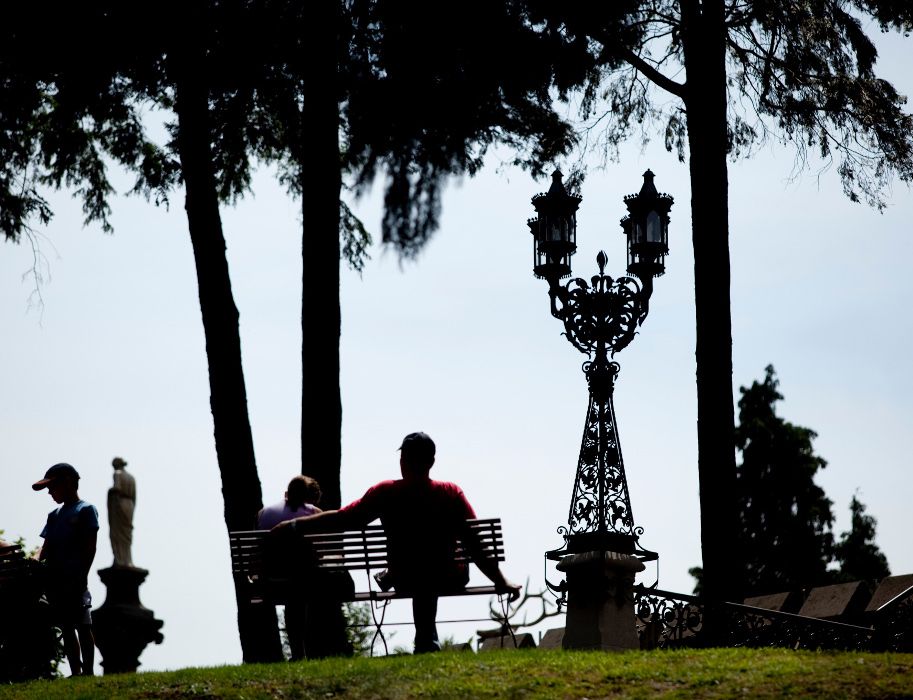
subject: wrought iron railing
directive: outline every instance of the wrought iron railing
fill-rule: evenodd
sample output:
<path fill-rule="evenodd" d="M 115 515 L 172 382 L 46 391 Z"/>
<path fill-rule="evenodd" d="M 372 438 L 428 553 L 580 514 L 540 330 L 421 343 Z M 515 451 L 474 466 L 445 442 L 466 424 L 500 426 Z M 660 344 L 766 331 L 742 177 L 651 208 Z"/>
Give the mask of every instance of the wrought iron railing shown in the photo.
<path fill-rule="evenodd" d="M 708 646 L 709 641 L 703 633 L 705 613 L 716 615 L 714 645 L 738 647 L 783 647 L 797 649 L 811 649 L 870 650 L 885 647 L 884 635 L 874 628 L 826 620 L 734 603 L 715 604 L 711 609 L 697 597 L 644 587 L 640 585 L 634 588 L 634 601 L 641 647 L 646 649 Z"/>
<path fill-rule="evenodd" d="M 874 640 L 875 648 L 879 650 L 888 650 L 908 653 L 913 652 L 913 587 L 909 587 L 876 609 L 873 614 L 874 625 L 876 632 Z"/>

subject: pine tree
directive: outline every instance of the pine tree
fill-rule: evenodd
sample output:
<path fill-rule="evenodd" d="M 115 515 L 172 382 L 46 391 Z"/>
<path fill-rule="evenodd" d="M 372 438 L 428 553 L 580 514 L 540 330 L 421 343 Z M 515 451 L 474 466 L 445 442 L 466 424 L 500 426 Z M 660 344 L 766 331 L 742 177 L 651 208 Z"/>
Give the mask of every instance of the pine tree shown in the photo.
<path fill-rule="evenodd" d="M 891 575 L 887 559 L 874 542 L 877 520 L 866 513 L 866 507 L 854 495 L 850 504 L 852 517 L 850 530 L 841 534 L 840 540 L 835 547 L 835 558 L 840 564 L 840 569 L 836 576 L 839 581 L 875 581 Z"/>
<path fill-rule="evenodd" d="M 767 366 L 763 382 L 754 381 L 750 388 L 740 388 L 739 425 L 736 430 L 736 443 L 741 456 L 736 475 L 736 496 L 741 527 L 738 540 L 743 553 L 748 595 L 784 591 L 822 583 L 828 579 L 827 567 L 833 557 L 832 502 L 814 481 L 815 474 L 826 467 L 826 461 L 815 454 L 812 443 L 816 436 L 814 431 L 788 422 L 776 414 L 776 402 L 782 400 L 773 366 Z"/>
<path fill-rule="evenodd" d="M 850 531 L 842 533 L 838 543 L 834 543 L 832 502 L 814 481 L 815 474 L 828 463 L 814 452 L 813 442 L 817 435 L 813 430 L 790 423 L 776 414 L 776 402 L 783 400 L 773 366 L 767 366 L 763 381 L 740 388 L 739 424 L 736 428 L 736 443 L 742 459 L 738 465 L 735 497 L 741 526 L 736 538 L 745 566 L 746 595 L 791 591 L 841 581 L 874 581 L 890 575 L 887 560 L 874 542 L 876 520 L 865 513 L 865 506 L 854 496 L 851 502 L 852 522 Z M 695 595 L 702 595 L 704 576 L 700 566 L 688 570 L 696 580 Z M 839 569 L 828 568 L 836 561 L 841 565 Z"/>

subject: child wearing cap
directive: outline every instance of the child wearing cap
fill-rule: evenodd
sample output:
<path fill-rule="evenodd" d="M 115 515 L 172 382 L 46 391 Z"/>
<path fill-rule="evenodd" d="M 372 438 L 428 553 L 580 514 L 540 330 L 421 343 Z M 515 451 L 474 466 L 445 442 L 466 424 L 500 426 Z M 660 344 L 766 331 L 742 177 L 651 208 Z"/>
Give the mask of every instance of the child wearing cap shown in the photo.
<path fill-rule="evenodd" d="M 79 498 L 78 491 L 79 474 L 70 464 L 60 463 L 48 469 L 43 479 L 33 484 L 32 488 L 37 491 L 47 488 L 49 494 L 60 507 L 50 512 L 45 526 L 41 533 L 44 542 L 38 556 L 39 560 L 45 562 L 47 577 L 46 595 L 51 608 L 52 618 L 62 632 L 65 651 L 72 675 L 94 675 L 94 640 L 91 616 L 91 598 L 88 588 L 88 574 L 95 556 L 99 525 L 97 509 Z"/>

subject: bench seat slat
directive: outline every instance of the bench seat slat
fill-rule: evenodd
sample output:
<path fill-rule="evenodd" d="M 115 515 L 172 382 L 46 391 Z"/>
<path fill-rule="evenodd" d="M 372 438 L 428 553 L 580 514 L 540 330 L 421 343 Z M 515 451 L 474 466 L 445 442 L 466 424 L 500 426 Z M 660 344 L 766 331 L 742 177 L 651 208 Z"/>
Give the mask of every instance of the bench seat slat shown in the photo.
<path fill-rule="evenodd" d="M 356 593 L 352 600 L 356 602 L 377 601 L 412 598 L 411 594 L 400 593 L 392 590 L 385 592 L 377 592 L 373 591 Z M 499 592 L 495 586 L 475 586 L 466 588 L 456 591 L 446 591 L 437 593 L 438 597 L 452 596 L 475 595 L 495 595 Z"/>
<path fill-rule="evenodd" d="M 372 557 L 352 557 L 323 559 L 319 560 L 319 568 L 373 569 L 382 567 L 387 565 L 387 558 L 385 554 Z M 472 563 L 473 560 L 469 557 L 464 555 L 457 555 L 452 560 L 459 563 Z M 504 561 L 504 557 L 502 553 L 488 555 L 484 558 L 491 560 L 495 560 L 500 562 Z"/>
<path fill-rule="evenodd" d="M 386 547 L 388 541 L 386 536 L 382 537 L 363 538 L 359 537 L 345 538 L 336 537 L 330 538 L 319 538 L 309 535 L 303 535 L 302 540 L 308 542 L 313 548 L 339 547 L 355 549 L 363 547 Z M 473 532 L 474 540 L 485 543 L 499 542 L 503 539 L 499 533 Z M 238 543 L 238 548 L 251 547 L 263 541 L 262 537 L 259 541 L 250 540 Z M 461 540 L 461 536 L 457 536 L 456 540 Z"/>
<path fill-rule="evenodd" d="M 394 590 L 386 591 L 369 590 L 356 592 L 353 596 L 347 598 L 345 602 L 380 602 L 397 599 L 409 599 L 413 596 L 409 593 L 399 593 Z M 434 594 L 439 597 L 445 597 L 471 595 L 497 595 L 504 592 L 491 585 L 486 586 L 468 586 L 464 589 L 439 591 Z M 268 602 L 272 604 L 283 604 L 287 601 L 283 595 L 268 596 L 257 594 L 253 602 L 259 603 Z"/>
<path fill-rule="evenodd" d="M 331 547 L 314 547 L 318 556 L 323 557 L 341 556 L 347 558 L 357 558 L 362 555 L 366 555 L 371 556 L 379 554 L 385 555 L 387 551 L 387 547 L 374 546 L 365 548 L 363 547 L 342 547 L 335 546 Z M 502 546 L 498 543 L 481 543 L 479 550 L 483 555 L 502 551 Z M 456 554 L 458 556 L 469 556 L 464 548 L 458 547 Z M 416 548 L 415 553 L 420 554 L 421 550 Z"/>

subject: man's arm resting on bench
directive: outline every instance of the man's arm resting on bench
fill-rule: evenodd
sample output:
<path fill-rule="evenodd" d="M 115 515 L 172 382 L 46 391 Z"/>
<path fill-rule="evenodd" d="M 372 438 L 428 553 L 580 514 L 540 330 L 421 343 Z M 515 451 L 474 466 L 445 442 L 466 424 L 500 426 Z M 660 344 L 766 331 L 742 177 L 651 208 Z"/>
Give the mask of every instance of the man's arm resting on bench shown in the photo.
<path fill-rule="evenodd" d="M 509 594 L 509 601 L 513 602 L 519 599 L 522 587 L 508 580 L 501 570 L 496 560 L 479 556 L 473 556 L 473 561 L 483 574 L 491 580 L 499 590 Z"/>
<path fill-rule="evenodd" d="M 477 533 L 470 528 L 466 528 L 463 533 L 462 538 L 472 561 L 486 577 L 490 579 L 499 590 L 509 594 L 509 601 L 513 602 L 519 599 L 522 587 L 508 580 L 500 568 L 496 558 L 486 556 Z"/>
<path fill-rule="evenodd" d="M 336 510 L 328 510 L 308 516 L 304 516 L 279 523 L 270 530 L 270 534 L 274 536 L 288 536 L 294 534 L 309 534 L 323 532 L 338 532 L 348 529 L 362 527 L 366 524 L 355 518 L 349 513 Z"/>

